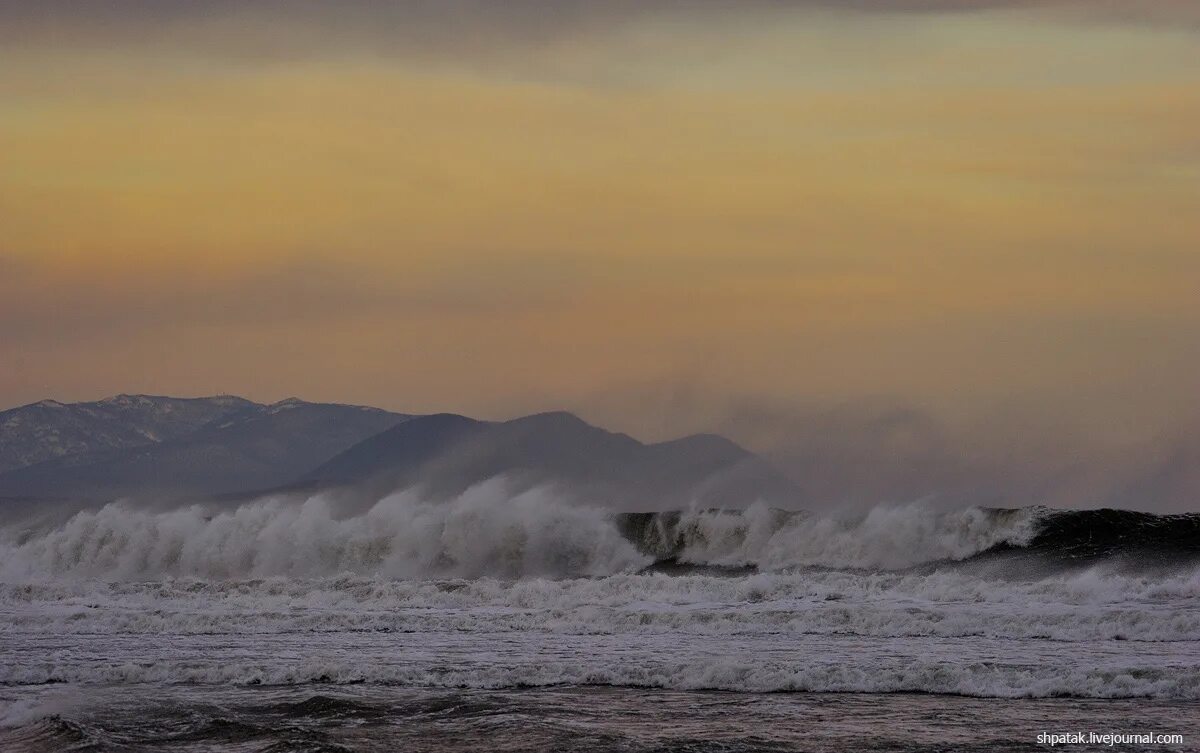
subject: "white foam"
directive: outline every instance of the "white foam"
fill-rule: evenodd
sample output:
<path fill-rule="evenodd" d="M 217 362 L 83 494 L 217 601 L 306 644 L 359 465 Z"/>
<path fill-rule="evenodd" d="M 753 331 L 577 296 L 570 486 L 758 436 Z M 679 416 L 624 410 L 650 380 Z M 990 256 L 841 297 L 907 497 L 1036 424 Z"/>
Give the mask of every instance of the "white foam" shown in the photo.
<path fill-rule="evenodd" d="M 638 569 L 650 561 L 620 536 L 606 512 L 565 504 L 546 488 L 508 495 L 502 480 L 493 480 L 472 488 L 448 503 L 430 503 L 407 491 L 384 497 L 363 514 L 339 518 L 327 497 L 318 494 L 299 503 L 282 498 L 264 499 L 216 513 L 198 505 L 157 513 L 115 503 L 96 511 L 80 512 L 58 528 L 18 542 L 12 534 L 0 548 L 0 581 L 33 581 L 66 576 L 131 580 L 172 576 L 215 578 L 330 575 L 342 572 L 377 573 L 401 578 L 434 575 L 480 576 L 486 574 L 513 577 L 525 575 L 599 575 Z"/>
<path fill-rule="evenodd" d="M 690 689 L 880 692 L 911 691 L 1004 697 L 1061 695 L 1200 699 L 1200 573 L 1134 574 L 1101 567 L 1020 577 L 975 565 L 903 569 L 928 560 L 961 559 L 1000 543 L 1027 541 L 1041 512 L 937 511 L 922 505 L 882 508 L 855 519 L 786 515 L 757 505 L 742 513 L 688 511 L 669 525 L 682 560 L 700 564 L 757 564 L 763 572 L 727 577 L 637 572 L 652 560 L 619 534 L 617 521 L 604 511 L 573 506 L 547 488 L 514 494 L 495 480 L 440 504 L 403 491 L 353 511 L 320 494 L 303 500 L 263 499 L 223 509 L 194 506 L 160 512 L 119 504 L 77 514 L 64 524 L 35 532 L 6 527 L 0 537 L 0 683 L 246 683 L 378 682 L 417 686 L 486 688 L 567 684 L 601 684 Z"/>
<path fill-rule="evenodd" d="M 952 570 L 927 574 L 839 572 L 767 573 L 738 578 L 626 574 L 594 579 L 556 579 L 425 581 L 351 577 L 309 580 L 281 579 L 206 582 L 187 579 L 132 584 L 88 582 L 0 586 L 0 631 L 44 634 L 217 633 L 235 630 L 245 633 L 367 631 L 416 632 L 485 630 L 558 634 L 620 633 L 696 635 L 826 635 L 972 637 L 1069 641 L 1191 641 L 1200 635 L 1200 575 L 1193 572 L 1155 579 L 1092 570 L 1029 581 L 983 578 Z"/>
<path fill-rule="evenodd" d="M 574 505 L 549 486 L 511 494 L 503 479 L 491 479 L 445 502 L 430 502 L 411 489 L 391 494 L 365 509 L 341 510 L 335 500 L 321 493 L 301 500 L 282 497 L 265 498 L 224 510 L 198 505 L 156 512 L 120 503 L 78 513 L 57 528 L 31 534 L 12 525 L 0 530 L 0 581 L 21 582 L 73 576 L 119 580 L 190 576 L 214 579 L 271 576 L 314 577 L 345 572 L 403 577 L 456 576 L 597 576 L 637 570 L 652 561 L 623 538 L 612 512 Z M 700 565 L 755 566 L 766 571 L 809 566 L 844 568 L 893 569 L 946 559 L 963 559 L 1001 543 L 1022 544 L 1031 539 L 1042 510 L 999 511 L 974 508 L 945 512 L 921 504 L 880 507 L 856 518 L 786 515 L 757 503 L 744 511 L 688 511 L 661 533 L 681 562 Z"/>
<path fill-rule="evenodd" d="M 730 566 L 751 565 L 770 570 L 802 566 L 897 569 L 943 559 L 960 560 L 1003 543 L 1022 545 L 1031 540 L 1043 511 L 1036 508 L 1008 511 L 985 510 L 977 507 L 943 512 L 923 503 L 877 507 L 860 517 L 819 516 L 811 515 L 783 516 L 759 503 L 741 511 L 689 511 L 682 516 L 677 528 L 683 544 L 679 559 L 685 563 Z"/>

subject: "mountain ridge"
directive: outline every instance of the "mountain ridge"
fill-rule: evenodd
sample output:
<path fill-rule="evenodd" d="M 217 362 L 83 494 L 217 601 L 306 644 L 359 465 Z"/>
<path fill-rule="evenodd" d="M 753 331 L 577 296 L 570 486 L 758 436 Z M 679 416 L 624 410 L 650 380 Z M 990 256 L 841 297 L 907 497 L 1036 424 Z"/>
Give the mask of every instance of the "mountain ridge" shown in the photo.
<path fill-rule="evenodd" d="M 229 395 L 188 398 L 179 398 L 167 396 L 119 394 L 96 401 L 69 403 L 48 399 L 0 411 L 0 473 L 72 454 L 107 449 L 125 448 L 150 444 L 184 435 L 214 419 L 257 403 Z"/>
<path fill-rule="evenodd" d="M 151 493 L 222 495 L 361 485 L 384 487 L 418 486 L 434 496 L 457 493 L 487 479 L 502 476 L 517 487 L 556 482 L 589 499 L 622 507 L 660 509 L 697 502 L 708 505 L 741 505 L 762 499 L 785 504 L 799 495 L 797 488 L 764 460 L 722 436 L 703 433 L 651 444 L 593 425 L 567 411 L 547 411 L 503 421 L 485 421 L 447 412 L 414 417 L 367 406 L 308 402 L 292 397 L 266 405 L 234 396 L 202 398 L 120 395 L 91 403 L 22 406 L 0 414 L 20 412 L 26 423 L 51 412 L 78 413 L 118 424 L 97 429 L 99 439 L 74 443 L 84 448 L 0 472 L 0 497 L 63 497 L 103 499 Z M 154 439 L 136 430 L 161 424 L 171 436 Z M 156 408 L 175 418 L 156 421 L 146 414 Z M 121 424 L 126 416 L 133 416 L 132 428 Z M 92 424 L 85 423 L 76 429 L 83 435 Z"/>
<path fill-rule="evenodd" d="M 503 475 L 516 487 L 550 483 L 565 484 L 578 496 L 610 506 L 652 510 L 699 504 L 707 506 L 742 506 L 758 500 L 794 505 L 801 491 L 766 461 L 722 436 L 699 434 L 656 443 L 643 443 L 628 435 L 596 427 L 568 412 L 555 411 L 516 418 L 508 421 L 482 421 L 455 414 L 438 414 L 410 419 L 356 445 L 315 469 L 304 481 L 307 485 L 338 485 L 373 480 L 384 488 L 418 485 L 433 496 L 451 496 L 487 479 Z"/>
<path fill-rule="evenodd" d="M 11 426 L 0 425 L 12 438 L 23 425 L 34 439 L 56 434 L 53 423 L 48 432 L 27 424 L 49 409 L 63 413 L 67 419 L 56 423 L 75 427 L 70 444 L 58 446 L 78 450 L 49 453 L 50 457 L 13 468 L 14 458 L 0 456 L 8 467 L 0 476 L 0 496 L 75 496 L 114 497 L 143 492 L 187 492 L 219 494 L 280 485 L 360 440 L 408 417 L 371 407 L 306 402 L 293 398 L 268 405 L 228 395 L 211 398 L 173 398 L 157 396 L 119 395 L 103 400 L 28 411 L 29 406 L 13 409 L 22 420 Z M 209 409 L 190 413 L 187 421 L 171 422 L 182 406 L 198 405 Z M 144 431 L 144 425 L 174 427 L 168 435 Z M 131 428 L 123 419 L 133 409 L 139 422 Z M 92 429 L 94 442 L 79 438 Z M 34 443 L 27 437 L 24 446 Z"/>

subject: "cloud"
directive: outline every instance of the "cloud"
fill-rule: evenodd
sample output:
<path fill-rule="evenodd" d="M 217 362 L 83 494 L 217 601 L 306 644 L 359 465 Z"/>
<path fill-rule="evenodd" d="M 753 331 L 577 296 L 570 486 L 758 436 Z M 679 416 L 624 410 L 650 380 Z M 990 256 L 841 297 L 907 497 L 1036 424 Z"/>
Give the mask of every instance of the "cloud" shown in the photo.
<path fill-rule="evenodd" d="M 617 379 L 647 378 L 691 362 L 739 391 L 843 397 L 885 389 L 914 400 L 993 401 L 998 393 L 1027 394 L 1104 415 L 1108 397 L 1132 413 L 1193 400 L 1197 367 L 1195 274 L 1196 96 L 1193 37 L 1106 28 L 1095 36 L 1083 21 L 1185 26 L 1197 2 L 655 2 L 168 2 L 0 2 L 0 82 L 6 109 L 0 141 L 12 143 L 0 179 L 4 247 L 25 256 L 0 257 L 0 361 L 24 357 L 31 370 L 0 385 L 23 396 L 137 389 L 137 380 L 158 374 L 162 390 L 277 389 L 269 370 L 287 363 L 289 392 L 317 384 L 339 398 L 369 402 L 404 391 L 395 404 L 507 410 L 508 391 L 523 389 L 549 408 L 547 393 L 589 390 Z M 875 494 L 895 480 L 898 496 L 920 495 L 929 476 L 942 488 L 1002 472 L 955 451 L 956 434 L 905 411 L 881 407 L 871 415 L 804 413 L 795 423 L 826 427 L 851 459 L 819 461 L 800 439 L 794 454 L 817 474 L 834 468 Z M 320 251 L 297 261 L 293 249 Z"/>
<path fill-rule="evenodd" d="M 0 252 L 0 279 L 14 280 L 18 275 L 22 275 L 27 271 L 28 267 L 27 262 L 13 255 Z"/>
<path fill-rule="evenodd" d="M 88 264 L 68 270 L 0 256 L 0 337 L 10 346 L 50 341 L 58 343 L 111 337 L 122 339 L 141 333 L 203 327 L 293 327 L 298 331 L 315 324 L 351 327 L 356 320 L 390 318 L 413 320 L 510 316 L 532 311 L 548 311 L 563 305 L 588 284 L 588 276 L 567 258 L 532 256 L 457 260 L 444 266 L 399 272 L 377 265 L 368 267 L 356 261 L 317 257 L 290 258 L 231 270 L 213 270 L 199 261 L 172 260 L 109 272 Z"/>
<path fill-rule="evenodd" d="M 256 59 L 317 54 L 338 50 L 385 54 L 403 52 L 448 57 L 468 52 L 484 53 L 506 48 L 550 45 L 659 18 L 695 24 L 813 11 L 828 13 L 906 15 L 957 14 L 1009 10 L 1043 12 L 1063 20 L 1153 24 L 1174 28 L 1200 28 L 1200 6 L 1190 0 L 1142 0 L 1136 4 L 1119 0 L 748 0 L 735 5 L 717 0 L 614 0 L 600 3 L 589 0 L 408 0 L 404 2 L 353 0 L 333 4 L 311 0 L 265 0 L 251 4 L 233 0 L 170 1 L 124 0 L 100 3 L 83 0 L 48 0 L 32 3 L 21 0 L 0 0 L 0 38 L 15 44 L 161 44 L 165 49 L 197 43 L 211 52 Z"/>

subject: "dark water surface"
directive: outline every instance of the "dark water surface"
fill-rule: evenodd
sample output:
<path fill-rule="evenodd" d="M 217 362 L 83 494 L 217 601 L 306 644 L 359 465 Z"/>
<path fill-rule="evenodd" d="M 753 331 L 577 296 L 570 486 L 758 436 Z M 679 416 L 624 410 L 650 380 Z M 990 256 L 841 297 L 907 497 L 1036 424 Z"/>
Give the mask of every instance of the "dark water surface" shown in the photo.
<path fill-rule="evenodd" d="M 999 700 L 917 694 L 830 694 L 796 693 L 754 694 L 734 692 L 572 687 L 508 690 L 436 690 L 369 686 L 305 687 L 191 688 L 140 685 L 61 690 L 48 688 L 39 693 L 43 710 L 58 709 L 17 727 L 0 730 L 0 747 L 7 751 L 452 751 L 1025 751 L 1046 748 L 1035 743 L 1039 731 L 1175 732 L 1184 735 L 1185 745 L 1067 746 L 1061 750 L 1195 750 L 1200 737 L 1200 703 L 1135 700 L 1045 699 Z"/>

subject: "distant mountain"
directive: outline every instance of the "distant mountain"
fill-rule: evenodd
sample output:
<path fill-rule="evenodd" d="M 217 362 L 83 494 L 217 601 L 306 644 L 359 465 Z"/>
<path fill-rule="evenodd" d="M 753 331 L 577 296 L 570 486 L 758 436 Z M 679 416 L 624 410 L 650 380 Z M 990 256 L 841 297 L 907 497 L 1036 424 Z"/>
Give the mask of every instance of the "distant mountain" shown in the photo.
<path fill-rule="evenodd" d="M 48 401 L 0 413 L 0 498 L 24 498 L 23 506 L 35 498 L 87 501 L 124 497 L 239 495 L 317 487 L 358 486 L 381 493 L 416 484 L 434 497 L 459 493 L 472 485 L 501 475 L 518 488 L 548 482 L 560 484 L 581 500 L 631 510 L 649 511 L 676 508 L 695 502 L 705 506 L 740 506 L 760 499 L 776 505 L 793 506 L 800 500 L 799 490 L 765 461 L 726 439 L 713 435 L 699 435 L 648 445 L 629 436 L 600 429 L 566 412 L 542 413 L 504 422 L 487 422 L 449 413 L 414 417 L 362 406 L 310 403 L 293 398 L 265 406 L 239 397 L 181 398 L 123 395 L 92 403 L 65 404 Z"/>
<path fill-rule="evenodd" d="M 675 508 L 695 502 L 707 506 L 740 506 L 759 499 L 780 505 L 793 505 L 800 499 L 800 490 L 763 460 L 726 439 L 712 435 L 697 435 L 659 444 L 645 444 L 623 434 L 609 432 L 590 425 L 569 413 L 544 413 L 504 422 L 484 422 L 448 413 L 414 418 L 361 442 L 319 467 L 307 478 L 311 483 L 341 485 L 373 480 L 383 488 L 420 484 L 435 495 L 453 494 L 482 481 L 502 474 L 520 486 L 548 481 L 562 483 L 584 499 L 623 508 L 647 511 Z"/>
<path fill-rule="evenodd" d="M 6 413 L 18 412 L 17 428 L 24 429 L 19 447 L 38 447 L 30 438 L 48 437 L 40 454 L 51 458 L 0 473 L 0 496 L 42 496 L 103 498 L 157 492 L 212 494 L 242 492 L 284 485 L 360 441 L 405 420 L 406 416 L 368 407 L 309 403 L 293 399 L 265 406 L 239 398 L 205 398 L 194 400 L 124 396 L 96 403 L 46 406 L 42 403 Z M 52 423 L 40 425 L 35 421 L 47 415 Z M 35 457 L 39 454 L 26 450 L 23 457 Z M 109 406 L 127 407 L 125 414 Z"/>
<path fill-rule="evenodd" d="M 331 484 L 346 484 L 383 477 L 404 481 L 415 480 L 416 474 L 439 458 L 464 445 L 471 438 L 483 432 L 488 423 L 455 414 L 436 414 L 414 418 L 366 439 L 332 458 L 300 480 Z"/>
<path fill-rule="evenodd" d="M 65 456 L 151 445 L 180 438 L 208 424 L 256 405 L 250 401 L 237 397 L 178 398 L 138 395 L 119 395 L 105 400 L 67 404 L 48 400 L 0 412 L 0 473 Z"/>

